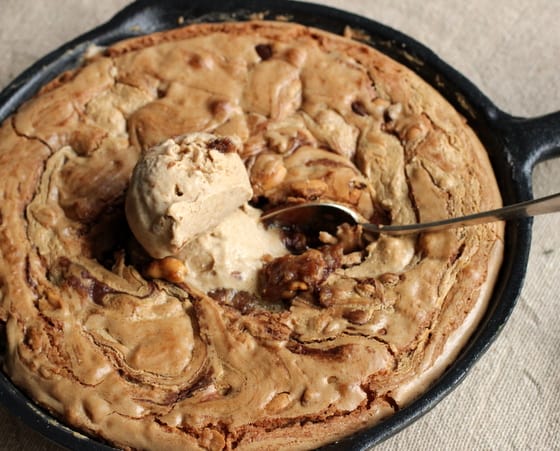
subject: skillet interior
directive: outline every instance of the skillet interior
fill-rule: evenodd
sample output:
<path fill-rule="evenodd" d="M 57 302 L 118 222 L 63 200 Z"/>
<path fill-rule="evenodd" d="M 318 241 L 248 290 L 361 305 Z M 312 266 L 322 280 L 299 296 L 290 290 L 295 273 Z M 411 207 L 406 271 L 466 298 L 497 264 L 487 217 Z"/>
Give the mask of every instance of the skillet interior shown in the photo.
<path fill-rule="evenodd" d="M 489 152 L 497 176 L 504 201 L 508 203 L 529 198 L 531 194 L 529 177 L 514 178 L 509 160 L 504 137 L 498 129 L 494 120 L 500 113 L 485 96 L 467 80 L 443 62 L 429 50 L 401 33 L 362 17 L 318 5 L 273 1 L 206 1 L 202 2 L 172 1 L 160 2 L 140 1 L 127 8 L 108 23 L 74 40 L 37 63 L 14 81 L 0 96 L 0 120 L 4 119 L 22 102 L 29 97 L 42 85 L 59 73 L 77 65 L 84 50 L 92 42 L 102 45 L 132 36 L 175 27 L 179 16 L 185 17 L 185 22 L 196 21 L 245 20 L 258 11 L 268 20 L 284 15 L 290 20 L 340 34 L 346 25 L 364 32 L 368 43 L 412 69 L 443 94 L 451 104 L 465 116 Z M 459 383 L 497 335 L 510 314 L 521 288 L 527 262 L 530 238 L 530 219 L 507 225 L 504 263 L 488 310 L 469 345 L 455 362 L 433 387 L 418 400 L 379 425 L 326 448 L 331 449 L 363 449 L 384 439 L 404 427 L 430 409 Z M 0 382 L 0 395 L 13 411 L 45 435 L 66 446 L 96 449 L 102 446 L 93 440 L 82 438 L 38 410 L 2 375 Z"/>

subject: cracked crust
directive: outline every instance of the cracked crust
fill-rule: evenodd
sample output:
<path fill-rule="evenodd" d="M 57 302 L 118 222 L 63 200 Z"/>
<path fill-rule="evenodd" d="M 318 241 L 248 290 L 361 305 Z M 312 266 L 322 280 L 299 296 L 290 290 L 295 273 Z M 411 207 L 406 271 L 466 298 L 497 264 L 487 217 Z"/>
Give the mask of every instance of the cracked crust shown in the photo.
<path fill-rule="evenodd" d="M 434 220 L 500 206 L 500 196 L 486 152 L 465 122 L 435 91 L 407 69 L 369 47 L 325 32 L 285 23 L 253 22 L 195 25 L 118 43 L 52 82 L 0 126 L 0 318 L 5 324 L 7 345 L 3 369 L 40 404 L 71 425 L 124 448 L 209 449 L 303 449 L 317 447 L 375 423 L 406 405 L 432 382 L 460 350 L 484 310 L 501 261 L 503 224 L 495 224 L 402 238 L 382 237 L 364 240 L 356 230 L 344 229 L 340 236 L 322 235 L 327 247 L 268 264 L 269 278 L 292 269 L 298 280 L 283 279 L 266 294 L 280 308 L 268 309 L 247 294 L 216 290 L 206 295 L 170 278 L 175 284 L 141 275 L 145 257 L 131 239 L 123 214 L 123 196 L 140 152 L 172 136 L 194 131 L 238 136 L 243 142 L 242 155 L 259 204 L 268 207 L 287 202 L 332 198 L 354 207 L 369 220 L 399 223 Z M 161 261 L 150 267 L 155 275 L 178 272 Z"/>

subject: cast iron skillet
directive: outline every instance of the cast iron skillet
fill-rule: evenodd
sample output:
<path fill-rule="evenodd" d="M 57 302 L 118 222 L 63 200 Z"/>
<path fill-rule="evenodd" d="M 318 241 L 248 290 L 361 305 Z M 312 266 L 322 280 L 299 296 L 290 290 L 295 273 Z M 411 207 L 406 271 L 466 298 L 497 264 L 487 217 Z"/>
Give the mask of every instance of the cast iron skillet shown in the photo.
<path fill-rule="evenodd" d="M 78 66 L 85 49 L 92 43 L 103 46 L 125 38 L 176 27 L 179 23 L 233 20 L 248 20 L 253 13 L 262 13 L 263 18 L 272 20 L 281 15 L 292 21 L 340 34 L 347 25 L 364 32 L 368 43 L 412 69 L 441 93 L 466 118 L 488 150 L 505 204 L 532 198 L 531 173 L 536 163 L 560 154 L 560 112 L 530 119 L 513 117 L 501 111 L 471 83 L 428 49 L 406 35 L 366 18 L 325 6 L 280 0 L 139 0 L 124 9 L 107 23 L 79 37 L 51 53 L 29 68 L 0 93 L 0 122 L 13 112 L 22 102 L 32 96 L 38 88 L 63 71 Z M 520 293 L 525 275 L 530 245 L 532 220 L 526 219 L 507 223 L 504 262 L 486 314 L 466 348 L 435 384 L 417 400 L 382 423 L 325 447 L 324 449 L 363 450 L 387 438 L 419 418 L 456 387 L 497 336 L 508 318 Z M 90 450 L 112 449 L 105 444 L 75 432 L 35 405 L 0 371 L 0 401 L 15 415 L 48 438 L 68 448 Z"/>

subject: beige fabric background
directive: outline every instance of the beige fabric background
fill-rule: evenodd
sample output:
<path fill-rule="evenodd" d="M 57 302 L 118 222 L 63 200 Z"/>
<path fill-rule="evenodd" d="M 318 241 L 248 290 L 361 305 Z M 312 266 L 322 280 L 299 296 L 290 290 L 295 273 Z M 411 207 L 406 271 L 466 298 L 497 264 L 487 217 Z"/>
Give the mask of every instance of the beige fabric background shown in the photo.
<path fill-rule="evenodd" d="M 421 420 L 379 446 L 379 450 L 560 450 L 560 213 L 535 219 L 534 237 L 525 287 L 515 311 L 499 338 L 457 389 Z M 502 109 L 518 116 L 535 116 L 560 109 L 560 0 L 423 0 L 323 0 L 322 3 L 346 9 L 372 18 L 400 30 L 424 43 L 471 80 Z M 7 83 L 38 58 L 72 38 L 105 21 L 129 1 L 122 0 L 0 0 L 0 88 Z M 12 417 L 6 408 L 0 408 L 0 450 L 17 449 L 54 451 L 60 449 Z M 559 159 L 537 166 L 534 175 L 534 193 L 538 196 L 560 191 L 560 163 Z"/>

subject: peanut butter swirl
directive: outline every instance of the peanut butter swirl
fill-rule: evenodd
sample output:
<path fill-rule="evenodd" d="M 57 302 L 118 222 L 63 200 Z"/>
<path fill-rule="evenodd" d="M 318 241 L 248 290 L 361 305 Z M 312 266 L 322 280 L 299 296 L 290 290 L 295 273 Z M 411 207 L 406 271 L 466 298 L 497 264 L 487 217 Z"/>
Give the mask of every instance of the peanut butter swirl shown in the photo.
<path fill-rule="evenodd" d="M 366 45 L 311 28 L 288 23 L 248 22 L 194 25 L 116 43 L 46 86 L 0 126 L 0 317 L 5 335 L 4 372 L 39 404 L 75 428 L 127 449 L 310 449 L 376 423 L 406 405 L 431 383 L 462 348 L 485 307 L 501 261 L 504 228 L 502 223 L 408 237 L 365 237 L 359 229 L 346 226 L 312 244 L 296 234 L 285 237 L 294 253 L 262 261 L 260 291 L 252 293 L 216 286 L 201 291 L 184 280 L 176 260 L 152 260 L 133 238 L 124 216 L 124 198 L 135 163 L 143 152 L 173 137 L 196 132 L 235 137 L 242 143 L 239 152 L 253 187 L 252 209 L 314 199 L 333 199 L 351 206 L 371 221 L 394 223 L 434 220 L 500 206 L 500 194 L 485 150 L 461 116 L 442 97 L 411 71 Z"/>

